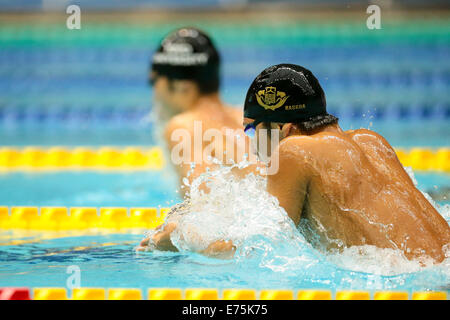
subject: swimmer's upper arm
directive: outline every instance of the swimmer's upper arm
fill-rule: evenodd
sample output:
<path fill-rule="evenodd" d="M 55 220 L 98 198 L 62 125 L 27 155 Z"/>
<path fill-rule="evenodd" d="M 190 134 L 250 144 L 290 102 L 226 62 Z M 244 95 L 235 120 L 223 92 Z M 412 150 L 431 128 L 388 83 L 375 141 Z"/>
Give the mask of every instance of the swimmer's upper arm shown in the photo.
<path fill-rule="evenodd" d="M 305 200 L 307 195 L 307 191 L 310 178 L 310 170 L 305 158 L 303 152 L 298 152 L 301 150 L 307 152 L 308 146 L 311 142 L 309 137 L 303 137 L 297 136 L 288 138 L 282 141 L 277 151 L 272 156 L 272 161 L 274 161 L 274 157 L 278 157 L 279 161 L 279 167 L 276 173 L 268 176 L 268 185 L 267 183 L 268 192 L 277 198 L 281 207 L 283 207 L 289 216 L 296 225 L 299 223 Z"/>

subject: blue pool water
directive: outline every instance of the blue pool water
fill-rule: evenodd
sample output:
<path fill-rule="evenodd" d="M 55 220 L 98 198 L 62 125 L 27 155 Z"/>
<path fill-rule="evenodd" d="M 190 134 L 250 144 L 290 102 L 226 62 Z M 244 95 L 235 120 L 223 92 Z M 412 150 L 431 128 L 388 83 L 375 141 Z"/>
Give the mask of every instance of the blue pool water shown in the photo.
<path fill-rule="evenodd" d="M 0 182 L 2 189 L 0 196 L 0 204 L 6 206 L 17 206 L 21 205 L 30 206 L 84 206 L 105 207 L 109 206 L 140 207 L 165 207 L 170 206 L 181 201 L 181 197 L 177 191 L 178 181 L 166 171 L 152 171 L 148 172 L 109 173 L 95 172 L 70 172 L 36 173 L 17 172 L 0 174 Z M 450 197 L 443 199 L 450 185 L 450 175 L 439 173 L 416 173 L 415 176 L 418 182 L 418 188 L 432 195 L 438 194 L 442 197 L 436 198 L 438 204 L 450 204 Z"/>
<path fill-rule="evenodd" d="M 254 288 L 258 289 L 271 288 L 299 289 L 304 288 L 351 289 L 377 290 L 393 289 L 413 291 L 429 289 L 440 290 L 449 290 L 450 278 L 448 261 L 438 266 L 424 268 L 394 256 L 388 252 L 371 252 L 370 247 L 366 258 L 355 259 L 355 253 L 332 255 L 320 253 L 298 238 L 293 250 L 270 240 L 257 240 L 252 243 L 256 248 L 255 255 L 226 261 L 208 258 L 190 252 L 172 253 L 163 252 L 137 253 L 133 250 L 142 238 L 144 230 L 125 233 L 110 234 L 92 231 L 87 234 L 79 234 L 70 231 L 57 233 L 30 231 L 0 231 L 0 254 L 3 262 L 0 266 L 0 286 L 66 287 L 69 275 L 65 272 L 69 266 L 76 265 L 81 269 L 81 285 L 88 287 L 129 287 L 145 289 L 149 287 L 175 287 Z M 114 206 L 157 206 L 163 204 L 171 205 L 180 198 L 174 191 L 177 183 L 162 179 L 164 172 L 134 173 L 121 174 L 115 173 L 92 173 L 60 172 L 43 174 L 11 173 L 0 176 L 0 181 L 3 187 L 0 202 L 6 205 L 21 205 Z M 450 183 L 450 176 L 425 173 L 415 175 L 421 190 L 434 190 Z M 439 201 L 441 213 L 450 221 L 449 201 Z M 389 265 L 377 265 L 384 259 L 400 260 L 394 269 Z M 388 275 L 383 268 L 392 269 Z"/>
<path fill-rule="evenodd" d="M 364 23 L 337 21 L 335 25 L 282 22 L 266 25 L 258 21 L 252 26 L 232 22 L 204 24 L 215 40 L 223 56 L 222 98 L 228 103 L 241 106 L 251 79 L 268 65 L 284 62 L 298 63 L 310 68 L 318 77 L 326 92 L 329 111 L 339 116 L 344 129 L 370 128 L 382 134 L 395 147 L 448 147 L 450 134 L 450 45 L 447 20 L 436 20 L 431 28 L 426 22 L 412 21 L 407 26 L 386 24 L 377 34 L 366 30 Z M 149 58 L 162 36 L 180 22 L 162 25 L 128 25 L 118 21 L 117 25 L 87 24 L 77 33 L 68 31 L 64 25 L 2 25 L 0 31 L 0 146 L 152 146 L 158 144 L 151 132 L 153 124 L 150 116 L 152 91 L 147 85 Z M 335 255 L 326 255 L 312 249 L 298 238 L 293 246 L 277 247 L 273 242 L 259 239 L 267 249 L 267 256 L 256 250 L 255 256 L 227 261 L 211 259 L 192 253 L 135 253 L 133 249 L 142 237 L 143 232 L 115 234 L 86 234 L 0 231 L 0 286 L 67 287 L 67 266 L 78 265 L 81 271 L 81 287 L 131 287 L 144 289 L 151 287 L 278 288 L 298 289 L 303 288 L 352 289 L 450 290 L 450 270 L 448 261 L 438 266 L 423 268 L 403 260 L 391 252 L 367 250 L 366 256 L 352 252 Z M 0 173 L 0 206 L 80 206 L 167 207 L 182 200 L 176 191 L 177 181 L 167 170 L 146 172 L 114 173 L 90 172 Z M 419 188 L 428 193 L 442 206 L 449 205 L 450 175 L 441 173 L 415 172 Z M 440 211 L 449 221 L 449 207 L 441 207 Z"/>
<path fill-rule="evenodd" d="M 379 290 L 386 289 L 413 290 L 433 289 L 438 290 L 448 290 L 449 282 L 448 270 L 436 267 L 424 271 L 385 276 L 363 272 L 350 271 L 324 262 L 314 268 L 300 268 L 282 272 L 260 267 L 255 261 L 240 262 L 216 260 L 189 253 L 156 253 L 134 254 L 133 249 L 140 237 L 139 235 L 129 235 L 115 234 L 99 236 L 66 237 L 46 240 L 41 240 L 39 236 L 15 237 L 17 239 L 25 239 L 27 243 L 5 246 L 3 234 L 0 249 L 2 256 L 7 262 L 0 266 L 0 282 L 2 286 L 59 287 L 65 287 L 69 275 L 66 272 L 68 266 L 77 265 L 81 270 L 81 285 L 87 287 L 131 287 L 145 289 L 149 287 L 172 287 L 253 288 L 260 289 L 269 288 L 292 289 L 310 288 Z"/>
<path fill-rule="evenodd" d="M 31 173 L 18 172 L 5 174 L 0 174 L 0 182 L 2 186 L 2 192 L 0 198 L 0 204 L 10 206 L 16 205 L 39 206 L 88 206 L 103 207 L 107 206 L 166 207 L 178 202 L 180 198 L 177 192 L 177 182 L 173 176 L 163 171 L 151 171 L 147 172 L 112 173 L 92 172 L 73 172 Z"/>

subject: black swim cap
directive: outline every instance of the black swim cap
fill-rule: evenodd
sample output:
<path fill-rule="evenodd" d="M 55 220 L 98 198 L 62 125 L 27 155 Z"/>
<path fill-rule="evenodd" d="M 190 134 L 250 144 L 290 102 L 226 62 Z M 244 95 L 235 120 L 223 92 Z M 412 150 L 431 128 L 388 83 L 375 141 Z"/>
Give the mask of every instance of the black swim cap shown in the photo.
<path fill-rule="evenodd" d="M 255 79 L 251 85 L 247 93 L 244 108 L 244 117 L 254 119 L 260 122 L 275 122 L 286 123 L 306 121 L 314 117 L 328 114 L 326 110 L 326 102 L 325 95 L 316 77 L 307 69 L 297 65 L 289 64 L 280 64 L 264 69 Z"/>
<path fill-rule="evenodd" d="M 211 92 L 213 88 L 217 91 L 219 83 L 219 73 L 220 57 L 218 52 L 213 44 L 211 39 L 202 31 L 198 29 L 190 27 L 185 27 L 172 32 L 164 38 L 152 58 L 152 70 L 171 79 L 193 80 L 205 85 L 207 90 L 209 86 Z"/>

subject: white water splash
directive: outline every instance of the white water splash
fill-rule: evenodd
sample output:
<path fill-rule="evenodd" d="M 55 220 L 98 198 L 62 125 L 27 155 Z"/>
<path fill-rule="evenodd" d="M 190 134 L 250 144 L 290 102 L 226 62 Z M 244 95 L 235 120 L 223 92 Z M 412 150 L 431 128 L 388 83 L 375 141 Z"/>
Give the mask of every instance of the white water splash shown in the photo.
<path fill-rule="evenodd" d="M 433 266 L 433 260 L 430 258 L 426 258 L 419 260 L 409 260 L 404 256 L 402 251 L 388 248 L 380 248 L 370 245 L 365 245 L 361 246 L 355 246 L 344 248 L 340 253 L 328 253 L 328 260 L 345 269 L 362 272 L 380 275 L 394 275 L 404 273 L 409 273 L 421 271 L 424 267 L 429 267 Z"/>
<path fill-rule="evenodd" d="M 204 173 L 191 184 L 184 209 L 169 216 L 167 222 L 177 221 L 178 226 L 171 236 L 171 240 L 180 251 L 200 251 L 216 240 L 232 240 L 237 247 L 235 261 L 245 264 L 256 262 L 259 267 L 268 268 L 274 271 L 307 276 L 313 274 L 323 273 L 332 278 L 336 268 L 376 275 L 384 275 L 388 276 L 414 273 L 432 270 L 444 275 L 444 281 L 450 281 L 450 244 L 447 249 L 447 258 L 437 266 L 425 258 L 414 260 L 408 260 L 401 250 L 383 249 L 368 245 L 345 248 L 338 252 L 320 252 L 312 248 L 274 197 L 266 192 L 266 179 L 250 174 L 243 179 L 236 179 L 231 172 L 231 167 L 221 167 L 217 170 Z M 426 193 L 427 198 L 448 221 L 450 214 L 450 206 L 438 207 Z M 206 183 L 210 193 L 204 193 L 199 186 Z M 412 170 L 407 170 L 413 181 L 417 184 Z"/>
<path fill-rule="evenodd" d="M 168 218 L 168 222 L 177 221 L 178 228 L 171 234 L 171 240 L 178 249 L 184 251 L 200 251 L 204 249 L 211 243 L 218 240 L 231 240 L 237 248 L 235 259 L 260 259 L 259 264 L 272 269 L 285 268 L 292 263 L 290 256 L 294 256 L 303 261 L 308 260 L 311 264 L 316 260 L 309 246 L 286 213 L 279 205 L 277 199 L 266 192 L 266 178 L 249 174 L 243 179 L 236 179 L 231 172 L 232 167 L 221 167 L 217 170 L 205 173 L 195 180 L 190 187 L 186 208 Z M 210 190 L 207 194 L 200 190 L 200 185 L 205 183 Z"/>

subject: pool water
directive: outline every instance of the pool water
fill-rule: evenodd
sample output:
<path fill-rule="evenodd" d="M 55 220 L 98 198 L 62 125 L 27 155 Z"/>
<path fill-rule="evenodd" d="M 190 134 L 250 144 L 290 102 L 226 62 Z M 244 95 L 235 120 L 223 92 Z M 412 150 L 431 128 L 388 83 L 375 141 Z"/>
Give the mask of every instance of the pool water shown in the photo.
<path fill-rule="evenodd" d="M 340 116 L 343 129 L 370 128 L 382 134 L 395 147 L 448 147 L 450 134 L 450 58 L 449 19 L 422 20 L 416 18 L 392 22 L 384 21 L 382 30 L 371 32 L 359 20 L 318 22 L 298 20 L 280 22 L 187 20 L 164 24 L 149 21 L 102 23 L 84 23 L 82 29 L 74 32 L 67 30 L 64 24 L 29 22 L 3 23 L 0 29 L 0 146 L 142 146 L 152 146 L 158 144 L 151 132 L 154 120 L 149 115 L 152 91 L 147 85 L 149 58 L 161 38 L 175 26 L 196 25 L 208 31 L 215 40 L 223 58 L 222 97 L 229 104 L 241 106 L 247 89 L 255 75 L 269 65 L 284 62 L 298 63 L 311 69 L 318 77 L 326 92 L 329 112 Z M 416 291 L 427 289 L 448 291 L 450 286 L 450 269 L 448 259 L 438 266 L 422 268 L 417 263 L 405 261 L 396 253 L 367 247 L 338 254 L 325 254 L 313 249 L 294 230 L 289 229 L 294 240 L 281 237 L 286 245 L 279 245 L 272 239 L 251 238 L 247 246 L 256 245 L 255 254 L 227 261 L 207 258 L 194 253 L 136 253 L 134 249 L 145 231 L 111 234 L 92 232 L 88 234 L 0 231 L 0 286 L 67 287 L 67 267 L 75 265 L 81 269 L 81 287 L 129 287 L 145 289 L 151 287 L 272 288 L 295 289 L 308 288 L 380 290 L 384 289 Z M 159 171 L 118 173 L 71 171 L 42 173 L 34 172 L 13 172 L 0 174 L 0 206 L 76 206 L 167 207 L 182 200 L 177 191 L 177 179 L 167 170 Z M 419 187 L 436 201 L 442 215 L 449 221 L 450 177 L 447 173 L 415 172 Z"/>
<path fill-rule="evenodd" d="M 69 276 L 67 268 L 75 265 L 81 269 L 81 286 L 92 287 L 128 287 L 145 289 L 149 287 L 174 287 L 253 288 L 257 289 L 272 288 L 287 289 L 322 288 L 330 289 L 399 290 L 416 291 L 428 289 L 437 290 L 450 290 L 450 265 L 448 259 L 439 265 L 425 268 L 403 258 L 398 253 L 371 247 L 359 247 L 358 251 L 349 250 L 335 254 L 322 253 L 309 246 L 298 232 L 288 226 L 286 230 L 275 231 L 274 236 L 260 237 L 251 234 L 234 260 L 221 260 L 209 258 L 187 251 L 175 253 L 169 252 L 144 252 L 136 253 L 134 249 L 142 238 L 145 230 L 137 230 L 112 234 L 98 231 L 83 233 L 72 232 L 0 231 L 0 254 L 3 262 L 0 267 L 0 282 L 2 286 L 66 287 Z M 3 185 L 10 185 L 10 192 L 2 193 L 2 203 L 20 204 L 20 194 L 32 195 L 24 204 L 38 206 L 64 204 L 78 206 L 102 206 L 111 205 L 136 206 L 161 204 L 164 199 L 171 204 L 176 199 L 170 191 L 177 185 L 165 186 L 166 192 L 154 193 L 152 189 L 161 173 L 141 174 L 56 173 L 50 174 L 31 174 L 15 173 L 2 176 Z M 450 177 L 436 174 L 420 174 L 415 177 L 422 189 L 449 183 Z M 443 216 L 450 222 L 450 204 L 445 200 L 436 205 Z M 260 222 L 265 227 L 278 221 L 276 215 L 272 221 L 273 208 L 267 205 L 265 214 L 270 220 Z M 225 198 L 225 202 L 236 195 L 215 193 L 215 197 Z M 264 201 L 253 199 L 254 203 L 249 200 L 249 205 L 261 206 Z M 48 179 L 46 191 L 37 192 L 44 181 Z M 252 228 L 251 223 L 245 226 L 242 233 Z M 246 201 L 245 194 L 235 201 Z M 211 223 L 207 219 L 201 218 L 204 224 Z M 249 212 L 248 219 L 256 220 Z M 56 182 L 72 181 L 62 185 Z M 254 208 L 259 213 L 261 208 Z"/>
<path fill-rule="evenodd" d="M 169 170 L 157 171 L 119 173 L 95 172 L 61 172 L 41 173 L 37 172 L 31 173 L 24 172 L 4 173 L 0 174 L 0 182 L 2 189 L 0 196 L 0 204 L 4 206 L 66 206 L 121 207 L 168 207 L 179 202 L 183 199 L 178 192 L 178 181 Z M 418 182 L 419 189 L 428 193 L 440 204 L 450 204 L 449 188 L 450 184 L 450 175 L 439 173 L 416 173 L 415 177 Z"/>
<path fill-rule="evenodd" d="M 4 174 L 0 174 L 0 181 L 2 188 L 0 203 L 7 206 L 71 206 L 118 207 L 122 206 L 149 207 L 167 207 L 179 202 L 180 197 L 177 191 L 177 180 L 167 171 L 130 172 L 126 173 L 76 172 L 69 172 L 35 173 L 18 172 Z"/>
<path fill-rule="evenodd" d="M 28 242 L 20 245 L 7 245 L 6 235 L 2 234 L 0 252 L 5 262 L 0 267 L 0 283 L 4 286 L 55 287 L 66 287 L 68 278 L 67 267 L 74 265 L 80 266 L 81 274 L 81 287 L 126 287 L 146 289 L 150 287 L 165 287 L 188 288 L 192 287 L 231 288 L 246 288 L 265 289 L 269 288 L 290 289 L 308 288 L 377 290 L 392 289 L 415 291 L 424 289 L 449 290 L 450 278 L 448 274 L 448 266 L 431 268 L 422 271 L 386 276 L 371 273 L 346 270 L 329 263 L 310 268 L 299 269 L 282 272 L 261 267 L 254 261 L 240 262 L 211 259 L 192 253 L 164 253 L 160 252 L 136 254 L 133 249 L 141 237 L 140 235 L 124 234 L 77 236 L 42 240 L 39 235 L 23 237 L 13 236 L 15 240 L 22 239 Z"/>

